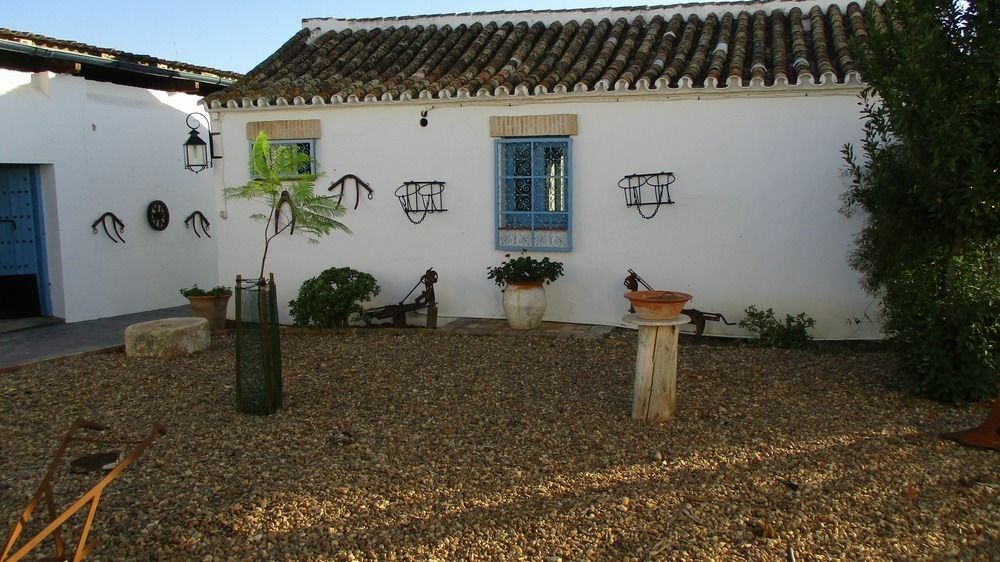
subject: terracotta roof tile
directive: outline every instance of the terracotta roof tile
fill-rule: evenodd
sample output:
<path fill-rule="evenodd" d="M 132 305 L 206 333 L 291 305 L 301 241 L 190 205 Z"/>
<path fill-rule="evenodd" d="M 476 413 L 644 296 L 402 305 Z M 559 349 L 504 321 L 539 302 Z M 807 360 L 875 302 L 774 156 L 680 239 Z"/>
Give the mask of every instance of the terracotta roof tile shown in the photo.
<path fill-rule="evenodd" d="M 750 37 L 750 15 L 746 12 L 742 12 L 737 17 L 729 51 L 729 57 L 726 83 L 732 83 L 740 86 L 746 78 L 747 74 L 747 47 Z"/>
<path fill-rule="evenodd" d="M 731 88 L 819 87 L 860 81 L 850 51 L 850 40 L 866 40 L 865 9 L 873 10 L 884 26 L 881 8 L 800 1 L 715 4 L 699 11 L 688 5 L 646 8 L 619 8 L 540 12 L 505 12 L 390 18 L 378 20 L 305 20 L 305 27 L 238 83 L 205 99 L 214 107 L 291 103 L 295 104 L 391 101 L 411 99 L 482 98 L 507 95 L 592 94 L 603 92 L 662 91 L 690 88 L 712 90 Z"/>
<path fill-rule="evenodd" d="M 53 38 L 42 35 L 3 28 L 0 28 L 0 40 L 24 44 L 52 50 L 73 53 L 143 65 L 153 67 L 234 80 L 242 78 L 241 74 L 217 69 L 164 59 L 81 43 L 76 41 Z"/>

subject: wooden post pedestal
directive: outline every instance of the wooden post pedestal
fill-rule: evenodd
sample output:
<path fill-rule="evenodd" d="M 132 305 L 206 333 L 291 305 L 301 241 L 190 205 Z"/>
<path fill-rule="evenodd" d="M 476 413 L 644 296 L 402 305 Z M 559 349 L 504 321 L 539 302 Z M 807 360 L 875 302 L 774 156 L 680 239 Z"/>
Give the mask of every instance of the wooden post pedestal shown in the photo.
<path fill-rule="evenodd" d="M 690 318 L 684 314 L 669 320 L 647 320 L 640 318 L 635 314 L 628 314 L 622 320 L 628 323 L 638 325 L 638 343 L 633 395 L 632 418 L 653 423 L 668 421 L 676 412 L 676 380 L 679 326 L 690 322 Z"/>

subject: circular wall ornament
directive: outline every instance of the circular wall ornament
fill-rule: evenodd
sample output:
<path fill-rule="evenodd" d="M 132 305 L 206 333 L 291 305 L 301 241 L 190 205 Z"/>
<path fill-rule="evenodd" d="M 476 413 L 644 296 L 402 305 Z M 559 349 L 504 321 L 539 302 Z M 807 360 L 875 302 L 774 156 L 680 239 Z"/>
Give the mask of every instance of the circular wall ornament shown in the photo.
<path fill-rule="evenodd" d="M 162 231 L 166 229 L 169 223 L 169 212 L 165 202 L 158 200 L 154 200 L 148 205 L 147 212 L 147 220 L 151 228 L 157 231 Z"/>

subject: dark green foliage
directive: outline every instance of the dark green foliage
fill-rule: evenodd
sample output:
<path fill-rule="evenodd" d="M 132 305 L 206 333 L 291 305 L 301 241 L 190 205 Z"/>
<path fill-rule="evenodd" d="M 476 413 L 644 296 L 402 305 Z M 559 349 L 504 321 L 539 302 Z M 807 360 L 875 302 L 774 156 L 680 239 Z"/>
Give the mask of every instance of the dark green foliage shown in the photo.
<path fill-rule="evenodd" d="M 956 402 L 995 395 L 998 364 L 996 357 L 997 343 L 1000 339 L 1000 261 L 1000 243 L 994 241 L 990 247 L 974 251 L 967 250 L 960 256 L 949 256 L 944 252 L 937 256 L 929 256 L 926 266 L 901 269 L 895 278 L 887 282 L 883 297 L 885 312 L 884 327 L 899 350 L 901 365 L 909 375 L 909 383 L 916 392 L 941 400 Z"/>
<path fill-rule="evenodd" d="M 216 286 L 209 290 L 201 289 L 195 283 L 192 287 L 179 289 L 180 294 L 185 297 L 220 296 L 232 295 L 232 291 L 229 287 L 221 286 Z"/>
<path fill-rule="evenodd" d="M 544 282 L 548 284 L 563 275 L 563 263 L 554 261 L 546 257 L 539 260 L 526 255 L 526 251 L 522 251 L 522 255 L 513 259 L 510 254 L 505 254 L 505 260 L 501 262 L 499 266 L 487 268 L 488 273 L 487 278 L 492 280 L 502 288 L 509 282 Z"/>
<path fill-rule="evenodd" d="M 862 275 L 867 291 L 882 298 L 884 331 L 899 352 L 902 370 L 920 393 L 945 401 L 976 399 L 995 394 L 998 365 L 995 356 L 1000 328 L 1000 179 L 997 169 L 1000 157 L 1000 3 L 993 0 L 962 4 L 931 0 L 894 0 L 885 5 L 888 26 L 870 17 L 868 42 L 853 49 L 868 86 L 861 96 L 865 123 L 864 160 L 859 162 L 848 144 L 843 150 L 851 185 L 845 196 L 844 213 L 865 212 L 866 224 L 858 237 L 851 263 Z"/>
<path fill-rule="evenodd" d="M 318 276 L 305 281 L 299 289 L 298 298 L 289 302 L 290 312 L 297 325 L 309 325 L 327 328 L 346 327 L 351 313 L 362 313 L 361 303 L 369 301 L 380 293 L 380 287 L 372 275 L 349 268 L 328 268 Z"/>
<path fill-rule="evenodd" d="M 750 305 L 745 311 L 746 317 L 739 322 L 739 326 L 749 331 L 751 335 L 755 338 L 754 342 L 763 347 L 792 348 L 805 348 L 812 342 L 812 336 L 807 331 L 815 326 L 815 320 L 804 313 L 800 313 L 795 316 L 787 315 L 783 323 L 776 319 L 773 309 L 769 308 L 765 311 L 758 310 L 754 305 Z"/>

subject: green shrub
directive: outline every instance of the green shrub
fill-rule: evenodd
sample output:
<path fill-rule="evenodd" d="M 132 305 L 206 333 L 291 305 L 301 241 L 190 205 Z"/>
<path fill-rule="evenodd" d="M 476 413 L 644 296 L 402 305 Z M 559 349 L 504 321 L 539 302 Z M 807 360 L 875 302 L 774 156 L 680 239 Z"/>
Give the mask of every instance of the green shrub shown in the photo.
<path fill-rule="evenodd" d="M 853 54 L 868 86 L 862 91 L 863 154 L 857 159 L 850 144 L 843 149 L 850 186 L 844 197 L 844 214 L 859 214 L 865 220 L 851 257 L 851 265 L 862 274 L 863 287 L 882 302 L 883 331 L 899 356 L 900 375 L 912 390 L 934 399 L 953 402 L 995 396 L 998 373 L 996 351 L 1000 341 L 1000 174 L 996 173 L 1000 143 L 1000 105 L 997 10 L 995 2 L 956 2 L 940 0 L 891 0 L 883 4 L 885 19 L 877 21 L 869 10 L 867 39 L 853 45 Z"/>
<path fill-rule="evenodd" d="M 884 328 L 897 353 L 901 372 L 908 375 L 907 380 L 912 391 L 943 401 L 958 402 L 981 399 L 995 394 L 1000 364 L 997 359 L 997 349 L 1000 336 L 1000 242 L 996 242 L 984 250 L 966 251 L 962 257 L 948 257 L 946 252 L 922 265 L 901 270 L 887 285 L 884 295 Z"/>
<path fill-rule="evenodd" d="M 763 347 L 794 348 L 805 348 L 812 342 L 812 336 L 807 331 L 815 326 L 815 320 L 804 313 L 800 313 L 795 316 L 787 315 L 783 323 L 776 319 L 773 309 L 769 308 L 765 311 L 758 310 L 754 305 L 750 305 L 745 311 L 746 317 L 739 322 L 739 326 L 749 331 L 755 339 L 755 343 Z"/>
<path fill-rule="evenodd" d="M 527 250 L 522 250 L 521 256 L 512 259 L 510 254 L 505 254 L 505 258 L 497 267 L 487 267 L 487 278 L 492 280 L 503 289 L 510 282 L 542 282 L 550 284 L 564 274 L 564 268 L 562 262 L 552 261 L 547 256 L 539 260 L 527 255 Z"/>
<path fill-rule="evenodd" d="M 180 295 L 187 297 L 198 297 L 211 296 L 213 297 L 231 295 L 232 291 L 231 288 L 223 286 L 216 286 L 209 290 L 202 289 L 197 286 L 195 283 L 192 287 L 179 289 Z"/>
<path fill-rule="evenodd" d="M 298 298 L 289 302 L 290 312 L 297 325 L 309 325 L 327 328 L 346 327 L 351 313 L 362 313 L 361 303 L 369 301 L 380 293 L 380 287 L 372 275 L 349 268 L 328 268 L 318 276 L 305 281 L 299 289 Z"/>

